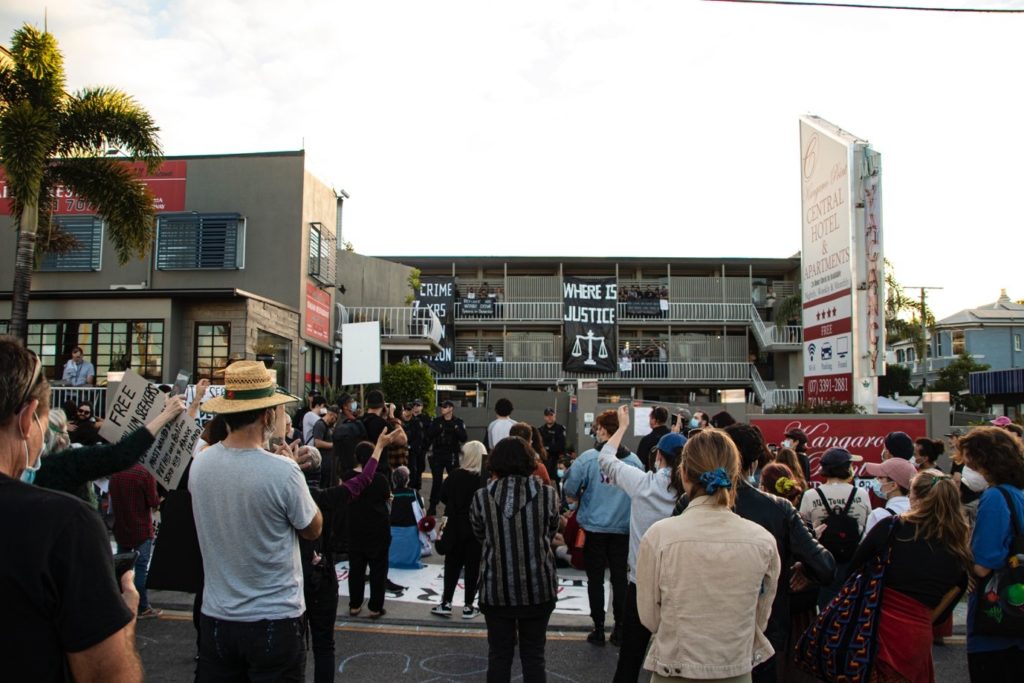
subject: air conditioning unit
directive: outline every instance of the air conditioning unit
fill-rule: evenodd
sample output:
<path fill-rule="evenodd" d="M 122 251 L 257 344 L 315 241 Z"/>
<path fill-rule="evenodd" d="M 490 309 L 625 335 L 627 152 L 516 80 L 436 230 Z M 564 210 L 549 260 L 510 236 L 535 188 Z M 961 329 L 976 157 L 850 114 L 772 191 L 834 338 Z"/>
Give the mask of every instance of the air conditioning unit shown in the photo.
<path fill-rule="evenodd" d="M 140 283 L 124 284 L 116 284 L 110 285 L 109 290 L 141 290 L 146 288 L 147 283 L 144 281 Z"/>

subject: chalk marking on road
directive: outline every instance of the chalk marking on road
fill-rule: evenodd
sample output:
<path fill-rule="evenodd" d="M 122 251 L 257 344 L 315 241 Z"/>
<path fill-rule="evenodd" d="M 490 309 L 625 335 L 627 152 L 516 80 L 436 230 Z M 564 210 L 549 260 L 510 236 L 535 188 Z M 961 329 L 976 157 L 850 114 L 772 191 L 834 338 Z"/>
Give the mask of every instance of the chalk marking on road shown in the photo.
<path fill-rule="evenodd" d="M 338 669 L 339 673 L 343 673 L 347 663 L 354 659 L 364 656 L 387 656 L 394 655 L 400 657 L 404 657 L 405 663 L 402 673 L 405 674 L 409 672 L 411 661 L 411 657 L 403 653 L 391 651 L 374 651 L 370 652 L 363 652 L 351 655 L 341 661 Z"/>

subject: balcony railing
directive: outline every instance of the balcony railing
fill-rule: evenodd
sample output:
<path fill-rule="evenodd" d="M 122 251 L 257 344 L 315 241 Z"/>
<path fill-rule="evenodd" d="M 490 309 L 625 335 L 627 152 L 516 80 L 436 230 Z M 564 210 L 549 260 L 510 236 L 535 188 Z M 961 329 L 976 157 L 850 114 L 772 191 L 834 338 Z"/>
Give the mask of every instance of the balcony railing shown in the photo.
<path fill-rule="evenodd" d="M 750 304 L 728 303 L 703 303 L 669 302 L 668 311 L 654 310 L 648 312 L 620 301 L 617 306 L 617 315 L 620 323 L 640 321 L 705 322 L 720 322 L 743 323 L 750 321 Z M 562 317 L 562 301 L 495 301 L 492 308 L 482 311 L 475 303 L 468 311 L 461 301 L 456 301 L 455 312 L 457 321 L 487 322 L 560 322 Z"/>
<path fill-rule="evenodd" d="M 794 350 L 802 346 L 802 326 L 778 326 L 771 322 L 766 323 L 762 320 L 756 307 L 752 305 L 746 305 L 747 313 L 756 337 L 761 348 L 767 350 L 779 349 Z"/>
<path fill-rule="evenodd" d="M 337 308 L 337 319 L 336 338 L 342 339 L 342 324 L 379 321 L 380 325 L 380 333 L 382 340 L 416 339 L 428 339 L 436 345 L 440 342 L 442 333 L 441 324 L 435 313 L 428 307 L 346 307 L 339 304 Z"/>
<path fill-rule="evenodd" d="M 552 382 L 564 379 L 600 379 L 606 381 L 688 382 L 745 383 L 750 381 L 749 364 L 744 362 L 633 362 L 630 369 L 605 374 L 577 373 L 563 371 L 560 362 L 523 361 L 495 362 L 472 362 L 460 361 L 455 363 L 455 373 L 439 375 L 437 379 L 518 382 Z"/>
<path fill-rule="evenodd" d="M 92 407 L 94 416 L 105 417 L 106 387 L 85 387 L 51 386 L 50 408 L 63 408 L 66 402 L 79 403 L 83 401 L 88 401 Z M 75 413 L 67 414 L 67 418 L 75 418 Z"/>
<path fill-rule="evenodd" d="M 475 307 L 473 312 L 464 312 L 462 301 L 456 301 L 455 308 L 456 320 L 479 321 L 493 320 L 508 322 L 534 322 L 560 321 L 562 317 L 562 301 L 519 301 L 515 302 L 497 301 L 493 303 L 493 314 L 477 312 Z"/>

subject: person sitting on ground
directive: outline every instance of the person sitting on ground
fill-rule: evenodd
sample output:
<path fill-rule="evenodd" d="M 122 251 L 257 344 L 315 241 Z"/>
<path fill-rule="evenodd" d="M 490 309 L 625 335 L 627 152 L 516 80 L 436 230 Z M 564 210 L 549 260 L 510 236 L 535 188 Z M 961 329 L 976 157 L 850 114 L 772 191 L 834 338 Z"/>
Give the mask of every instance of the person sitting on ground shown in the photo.
<path fill-rule="evenodd" d="M 390 515 L 391 543 L 389 550 L 389 568 L 402 569 L 419 569 L 425 566 L 421 561 L 423 548 L 421 544 L 418 525 L 417 506 L 419 507 L 419 516 L 423 516 L 423 504 L 418 492 L 409 487 L 410 473 L 407 466 L 399 466 L 392 471 L 392 479 L 393 489 Z"/>
<path fill-rule="evenodd" d="M 105 442 L 99 435 L 100 420 L 95 415 L 91 404 L 87 401 L 82 401 L 77 405 L 75 414 L 71 418 L 68 428 L 72 443 L 85 446 L 94 445 Z"/>

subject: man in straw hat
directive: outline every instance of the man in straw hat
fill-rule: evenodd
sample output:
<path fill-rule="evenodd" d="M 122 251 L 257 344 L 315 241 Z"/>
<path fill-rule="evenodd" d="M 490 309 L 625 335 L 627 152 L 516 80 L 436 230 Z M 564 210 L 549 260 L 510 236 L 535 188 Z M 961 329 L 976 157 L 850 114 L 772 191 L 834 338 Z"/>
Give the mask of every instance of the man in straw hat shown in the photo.
<path fill-rule="evenodd" d="M 265 446 L 277 423 L 276 407 L 300 399 L 280 391 L 261 361 L 237 361 L 226 368 L 224 395 L 204 401 L 202 409 L 222 416 L 230 432 L 227 438 L 206 450 L 193 462 L 189 483 L 205 575 L 200 631 L 199 680 L 216 680 L 248 676 L 279 680 L 302 680 L 305 661 L 302 618 L 305 609 L 299 548 L 296 534 L 311 541 L 320 536 L 323 517 L 310 494 L 301 470 L 293 459 L 266 451 Z"/>

